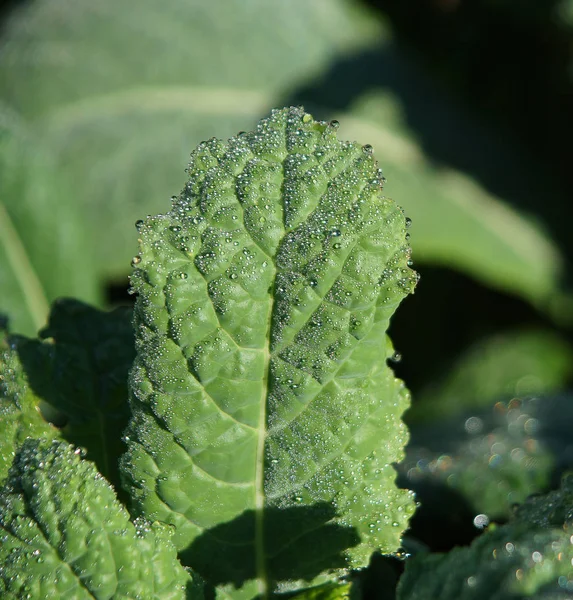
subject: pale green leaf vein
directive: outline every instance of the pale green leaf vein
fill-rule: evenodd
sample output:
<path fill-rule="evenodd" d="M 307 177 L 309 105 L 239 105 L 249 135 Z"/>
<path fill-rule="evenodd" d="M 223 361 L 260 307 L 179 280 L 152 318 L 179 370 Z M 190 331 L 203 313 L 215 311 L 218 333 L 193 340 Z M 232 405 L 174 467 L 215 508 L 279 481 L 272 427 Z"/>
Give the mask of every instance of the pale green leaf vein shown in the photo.
<path fill-rule="evenodd" d="M 27 252 L 25 246 L 4 205 L 0 201 L 0 242 L 4 247 L 12 271 L 23 293 L 25 303 L 37 331 L 44 325 L 49 309 L 49 304 L 44 290 Z"/>
<path fill-rule="evenodd" d="M 99 120 L 103 117 L 115 117 L 124 114 L 131 114 L 135 111 L 150 113 L 160 113 L 180 111 L 186 113 L 197 113 L 216 116 L 227 115 L 237 115 L 252 116 L 265 111 L 272 102 L 272 98 L 268 93 L 254 90 L 243 90 L 235 88 L 190 86 L 166 86 L 160 87 L 144 86 L 107 94 L 96 95 L 71 103 L 60 105 L 45 117 L 49 128 L 62 129 L 73 129 L 87 120 Z"/>
<path fill-rule="evenodd" d="M 202 391 L 207 398 L 216 408 L 222 415 L 228 418 L 237 424 L 248 429 L 256 430 L 256 428 L 248 424 L 238 420 L 231 414 L 225 411 L 209 393 L 206 389 L 203 384 L 195 375 L 189 368 L 188 373 L 190 374 L 200 387 Z M 178 347 L 185 361 L 187 361 L 182 349 L 179 345 Z"/>

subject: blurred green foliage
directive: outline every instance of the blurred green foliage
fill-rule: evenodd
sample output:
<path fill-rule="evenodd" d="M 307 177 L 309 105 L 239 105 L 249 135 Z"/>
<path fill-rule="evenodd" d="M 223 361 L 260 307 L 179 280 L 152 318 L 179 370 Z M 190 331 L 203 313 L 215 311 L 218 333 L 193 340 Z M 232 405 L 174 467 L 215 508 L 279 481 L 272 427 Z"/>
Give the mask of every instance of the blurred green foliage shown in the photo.
<path fill-rule="evenodd" d="M 573 557 L 573 543 L 571 539 L 573 496 L 573 477 L 564 477 L 560 489 L 529 501 L 521 506 L 515 513 L 509 523 L 500 527 L 493 526 L 468 547 L 455 549 L 447 554 L 420 555 L 407 563 L 404 575 L 398 585 L 397 600 L 403 600 L 455 600 L 476 600 L 480 599 L 497 600 L 567 600 L 573 587 L 571 568 Z"/>
<path fill-rule="evenodd" d="M 560 336 L 549 330 L 530 329 L 532 330 L 505 331 L 479 340 L 468 348 L 456 361 L 442 381 L 437 378 L 419 392 L 416 404 L 408 414 L 409 422 L 428 421 L 460 414 L 467 410 L 489 407 L 499 400 L 533 396 L 551 393 L 565 389 L 573 360 L 573 353 L 568 343 Z"/>
<path fill-rule="evenodd" d="M 479 514 L 486 515 L 488 521 L 507 519 L 514 505 L 525 501 L 529 495 L 546 491 L 556 471 L 563 469 L 559 464 L 567 456 L 567 436 L 560 436 L 551 412 L 557 410 L 562 420 L 572 422 L 567 399 L 543 399 L 523 401 L 515 399 L 508 402 L 497 402 L 494 407 L 435 422 L 430 426 L 412 428 L 407 457 L 400 466 L 404 487 L 415 489 L 422 498 L 428 485 L 443 485 L 459 492 L 474 516 Z M 427 504 L 424 509 L 428 514 L 432 507 Z"/>

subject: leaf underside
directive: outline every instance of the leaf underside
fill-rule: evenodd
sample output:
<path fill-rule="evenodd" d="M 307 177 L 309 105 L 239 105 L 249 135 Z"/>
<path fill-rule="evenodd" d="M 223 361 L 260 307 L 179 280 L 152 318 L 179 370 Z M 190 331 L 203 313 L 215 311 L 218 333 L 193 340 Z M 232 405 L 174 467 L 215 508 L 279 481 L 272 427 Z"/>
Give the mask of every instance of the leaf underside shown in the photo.
<path fill-rule="evenodd" d="M 330 572 L 366 565 L 371 551 L 395 552 L 413 509 L 412 493 L 395 488 L 393 463 L 401 459 L 408 434 L 400 418 L 410 399 L 407 391 L 385 362 L 394 353 L 386 333 L 389 319 L 401 299 L 413 290 L 417 277 L 410 267 L 403 212 L 381 193 L 382 176 L 369 147 L 337 140 L 335 123 L 316 122 L 299 107 L 275 111 L 251 133 L 243 133 L 225 143 L 214 139 L 200 144 L 191 157 L 188 183 L 168 213 L 139 222 L 140 252 L 134 260 L 133 287 L 138 296 L 135 312 L 137 358 L 131 375 L 133 417 L 127 432 L 128 451 L 122 462 L 126 482 L 140 514 L 176 525 L 175 543 L 184 562 L 198 571 L 208 582 L 238 597 L 251 597 L 299 580 L 318 583 Z"/>

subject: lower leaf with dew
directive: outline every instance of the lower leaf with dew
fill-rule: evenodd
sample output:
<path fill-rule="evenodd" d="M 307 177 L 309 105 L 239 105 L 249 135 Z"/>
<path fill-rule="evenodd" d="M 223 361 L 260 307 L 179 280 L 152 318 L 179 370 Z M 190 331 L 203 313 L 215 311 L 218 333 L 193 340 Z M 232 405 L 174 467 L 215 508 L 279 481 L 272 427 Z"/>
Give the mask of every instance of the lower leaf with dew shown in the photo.
<path fill-rule="evenodd" d="M 192 586 L 191 577 L 178 562 L 168 526 L 158 523 L 150 524 L 141 519 L 131 522 L 128 513 L 119 503 L 112 488 L 89 461 L 82 460 L 80 451 L 64 442 L 28 439 L 19 449 L 6 482 L 0 490 L 0 596 L 5 600 L 60 598 L 68 600 L 98 600 L 138 598 L 142 600 L 184 600 Z"/>

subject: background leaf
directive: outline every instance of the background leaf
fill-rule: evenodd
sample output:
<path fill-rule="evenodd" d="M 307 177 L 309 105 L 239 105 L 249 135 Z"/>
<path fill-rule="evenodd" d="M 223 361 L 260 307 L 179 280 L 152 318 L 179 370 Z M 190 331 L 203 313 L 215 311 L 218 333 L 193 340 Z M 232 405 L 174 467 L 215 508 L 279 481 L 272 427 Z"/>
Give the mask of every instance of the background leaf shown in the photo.
<path fill-rule="evenodd" d="M 129 417 L 127 383 L 127 376 L 135 355 L 130 309 L 118 308 L 111 312 L 103 312 L 75 300 L 61 299 L 53 305 L 47 326 L 41 333 L 41 340 L 14 337 L 13 342 L 26 375 L 29 386 L 39 400 L 45 418 L 56 425 L 64 439 L 85 449 L 100 471 L 113 484 L 119 488 L 118 458 L 124 450 L 121 438 Z"/>
<path fill-rule="evenodd" d="M 490 521 L 507 519 L 516 503 L 524 502 L 529 495 L 543 493 L 558 483 L 562 473 L 573 467 L 573 448 L 570 437 L 573 415 L 568 395 L 543 398 L 514 399 L 508 402 L 498 402 L 491 408 L 472 412 L 431 424 L 413 426 L 406 458 L 400 466 L 401 484 L 416 491 L 422 505 L 412 522 L 412 534 L 431 546 L 433 539 L 441 548 L 439 529 L 449 530 L 444 521 L 454 524 L 467 535 L 473 526 L 481 528 Z M 485 516 L 483 520 L 473 521 L 478 514 Z"/>
<path fill-rule="evenodd" d="M 15 113 L 0 105 L 0 284 L 2 291 L 0 310 L 9 311 L 11 330 L 33 335 L 44 325 L 51 301 L 60 295 L 68 294 L 92 302 L 101 302 L 101 289 L 93 275 L 92 247 L 87 243 L 87 227 L 77 204 L 77 197 L 62 184 L 49 151 L 42 150 L 35 142 L 35 136 Z"/>
<path fill-rule="evenodd" d="M 335 63 L 318 82 L 296 92 L 293 99 L 308 106 L 332 107 L 326 114 L 340 118 L 346 138 L 362 140 L 368 138 L 374 147 L 388 180 L 385 191 L 399 202 L 413 222 L 413 251 L 417 261 L 445 266 L 466 272 L 486 284 L 517 294 L 546 309 L 557 310 L 555 297 L 563 276 L 563 261 L 561 253 L 537 219 L 531 217 L 532 203 L 538 200 L 539 194 L 548 192 L 535 181 L 525 183 L 521 172 L 530 167 L 529 161 L 498 137 L 497 132 L 478 127 L 473 116 L 464 111 L 433 82 L 429 81 L 399 45 L 387 39 L 363 52 Z M 434 158 L 424 144 L 429 134 L 439 147 L 450 147 L 441 158 Z M 484 182 L 466 173 L 454 159 L 453 153 L 462 157 L 469 172 L 479 171 Z M 520 195 L 524 200 L 512 208 L 502 197 Z M 351 92 L 341 92 L 339 86 L 342 79 Z"/>
<path fill-rule="evenodd" d="M 2 181 L 3 224 L 14 221 L 30 272 L 47 287 L 43 304 L 34 291 L 10 279 L 5 267 L 0 268 L 0 280 L 13 296 L 4 296 L 0 308 L 13 314 L 13 330 L 32 335 L 47 316 L 47 304 L 57 295 L 70 295 L 89 302 L 102 301 L 105 283 L 126 277 L 134 246 L 128 234 L 139 216 L 159 211 L 167 196 L 182 188 L 188 153 L 201 139 L 215 135 L 226 136 L 251 126 L 276 103 L 279 92 L 313 76 L 337 53 L 364 46 L 380 28 L 362 12 L 342 1 L 292 2 L 287 3 L 250 0 L 230 7 L 229 3 L 171 0 L 159 6 L 153 1 L 116 3 L 106 0 L 95 5 L 86 1 L 53 0 L 43 3 L 35 2 L 15 12 L 4 34 L 0 64 L 0 95 L 27 132 L 10 182 Z M 63 250 L 55 257 L 35 252 L 38 241 L 35 222 L 42 223 L 43 248 Z M 68 280 L 57 281 L 57 269 L 63 268 Z M 25 279 L 21 265 L 14 265 L 15 274 Z M 37 196 L 38 188 L 46 199 L 40 202 Z M 42 202 L 48 210 L 39 213 Z"/>
<path fill-rule="evenodd" d="M 495 401 L 534 396 L 545 396 L 566 388 L 573 362 L 573 354 L 569 345 L 562 336 L 550 331 L 539 330 L 510 331 L 497 334 L 479 341 L 469 348 L 450 369 L 444 381 L 436 380 L 418 393 L 417 401 L 408 414 L 408 422 L 412 423 L 447 417 L 493 405 Z"/>
<path fill-rule="evenodd" d="M 123 3 L 99 2 L 97 8 L 85 1 L 53 0 L 44 3 L 34 2 L 13 15 L 6 28 L 0 67 L 0 95 L 29 131 L 20 163 L 24 165 L 10 193 L 4 193 L 5 212 L 12 217 L 44 169 L 43 186 L 55 205 L 73 207 L 73 217 L 58 220 L 70 226 L 66 256 L 83 256 L 83 265 L 67 263 L 66 272 L 88 285 L 75 287 L 53 280 L 51 269 L 30 249 L 29 261 L 40 279 L 52 282 L 47 302 L 57 295 L 74 295 L 87 302 L 102 301 L 105 286 L 124 280 L 134 247 L 125 233 L 142 214 L 159 212 L 166 197 L 183 186 L 183 170 L 188 151 L 201 140 L 213 136 L 225 137 L 250 126 L 274 105 L 302 101 L 314 107 L 322 118 L 338 117 L 345 125 L 345 137 L 374 145 L 389 180 L 388 191 L 405 209 L 414 222 L 414 251 L 418 261 L 460 269 L 490 285 L 521 295 L 537 304 L 555 309 L 553 300 L 562 272 L 560 253 L 539 228 L 529 223 L 481 184 L 445 163 L 434 163 L 405 117 L 424 110 L 426 122 L 447 122 L 446 114 L 456 123 L 444 130 L 443 137 L 458 143 L 452 132 L 460 122 L 465 132 L 464 144 L 476 147 L 470 157 L 482 162 L 480 150 L 505 160 L 505 169 L 494 174 L 499 178 L 522 167 L 493 135 L 479 135 L 469 121 L 457 116 L 454 102 L 445 101 L 393 41 L 388 26 L 356 3 L 320 0 L 312 3 L 251 0 L 231 7 L 225 0 L 208 3 L 170 0 L 159 8 L 153 2 Z M 20 233 L 25 249 L 34 244 L 33 228 L 26 224 Z M 19 315 L 14 330 L 31 333 L 30 321 Z M 18 299 L 6 299 L 5 310 L 18 311 Z M 41 319 L 42 307 L 34 308 L 36 325 Z M 423 106 L 411 102 L 414 97 L 427 99 Z M 25 291 L 28 302 L 36 296 Z"/>
<path fill-rule="evenodd" d="M 464 600 L 486 598 L 493 600 L 564 599 L 568 597 L 571 585 L 571 561 L 573 554 L 571 542 L 571 511 L 573 507 L 572 480 L 565 478 L 561 490 L 533 500 L 521 507 L 508 525 L 491 528 L 467 548 L 456 548 L 447 554 L 419 555 L 407 563 L 405 573 L 398 587 L 397 600 L 428 600 L 439 597 L 444 600 L 455 599 Z"/>

